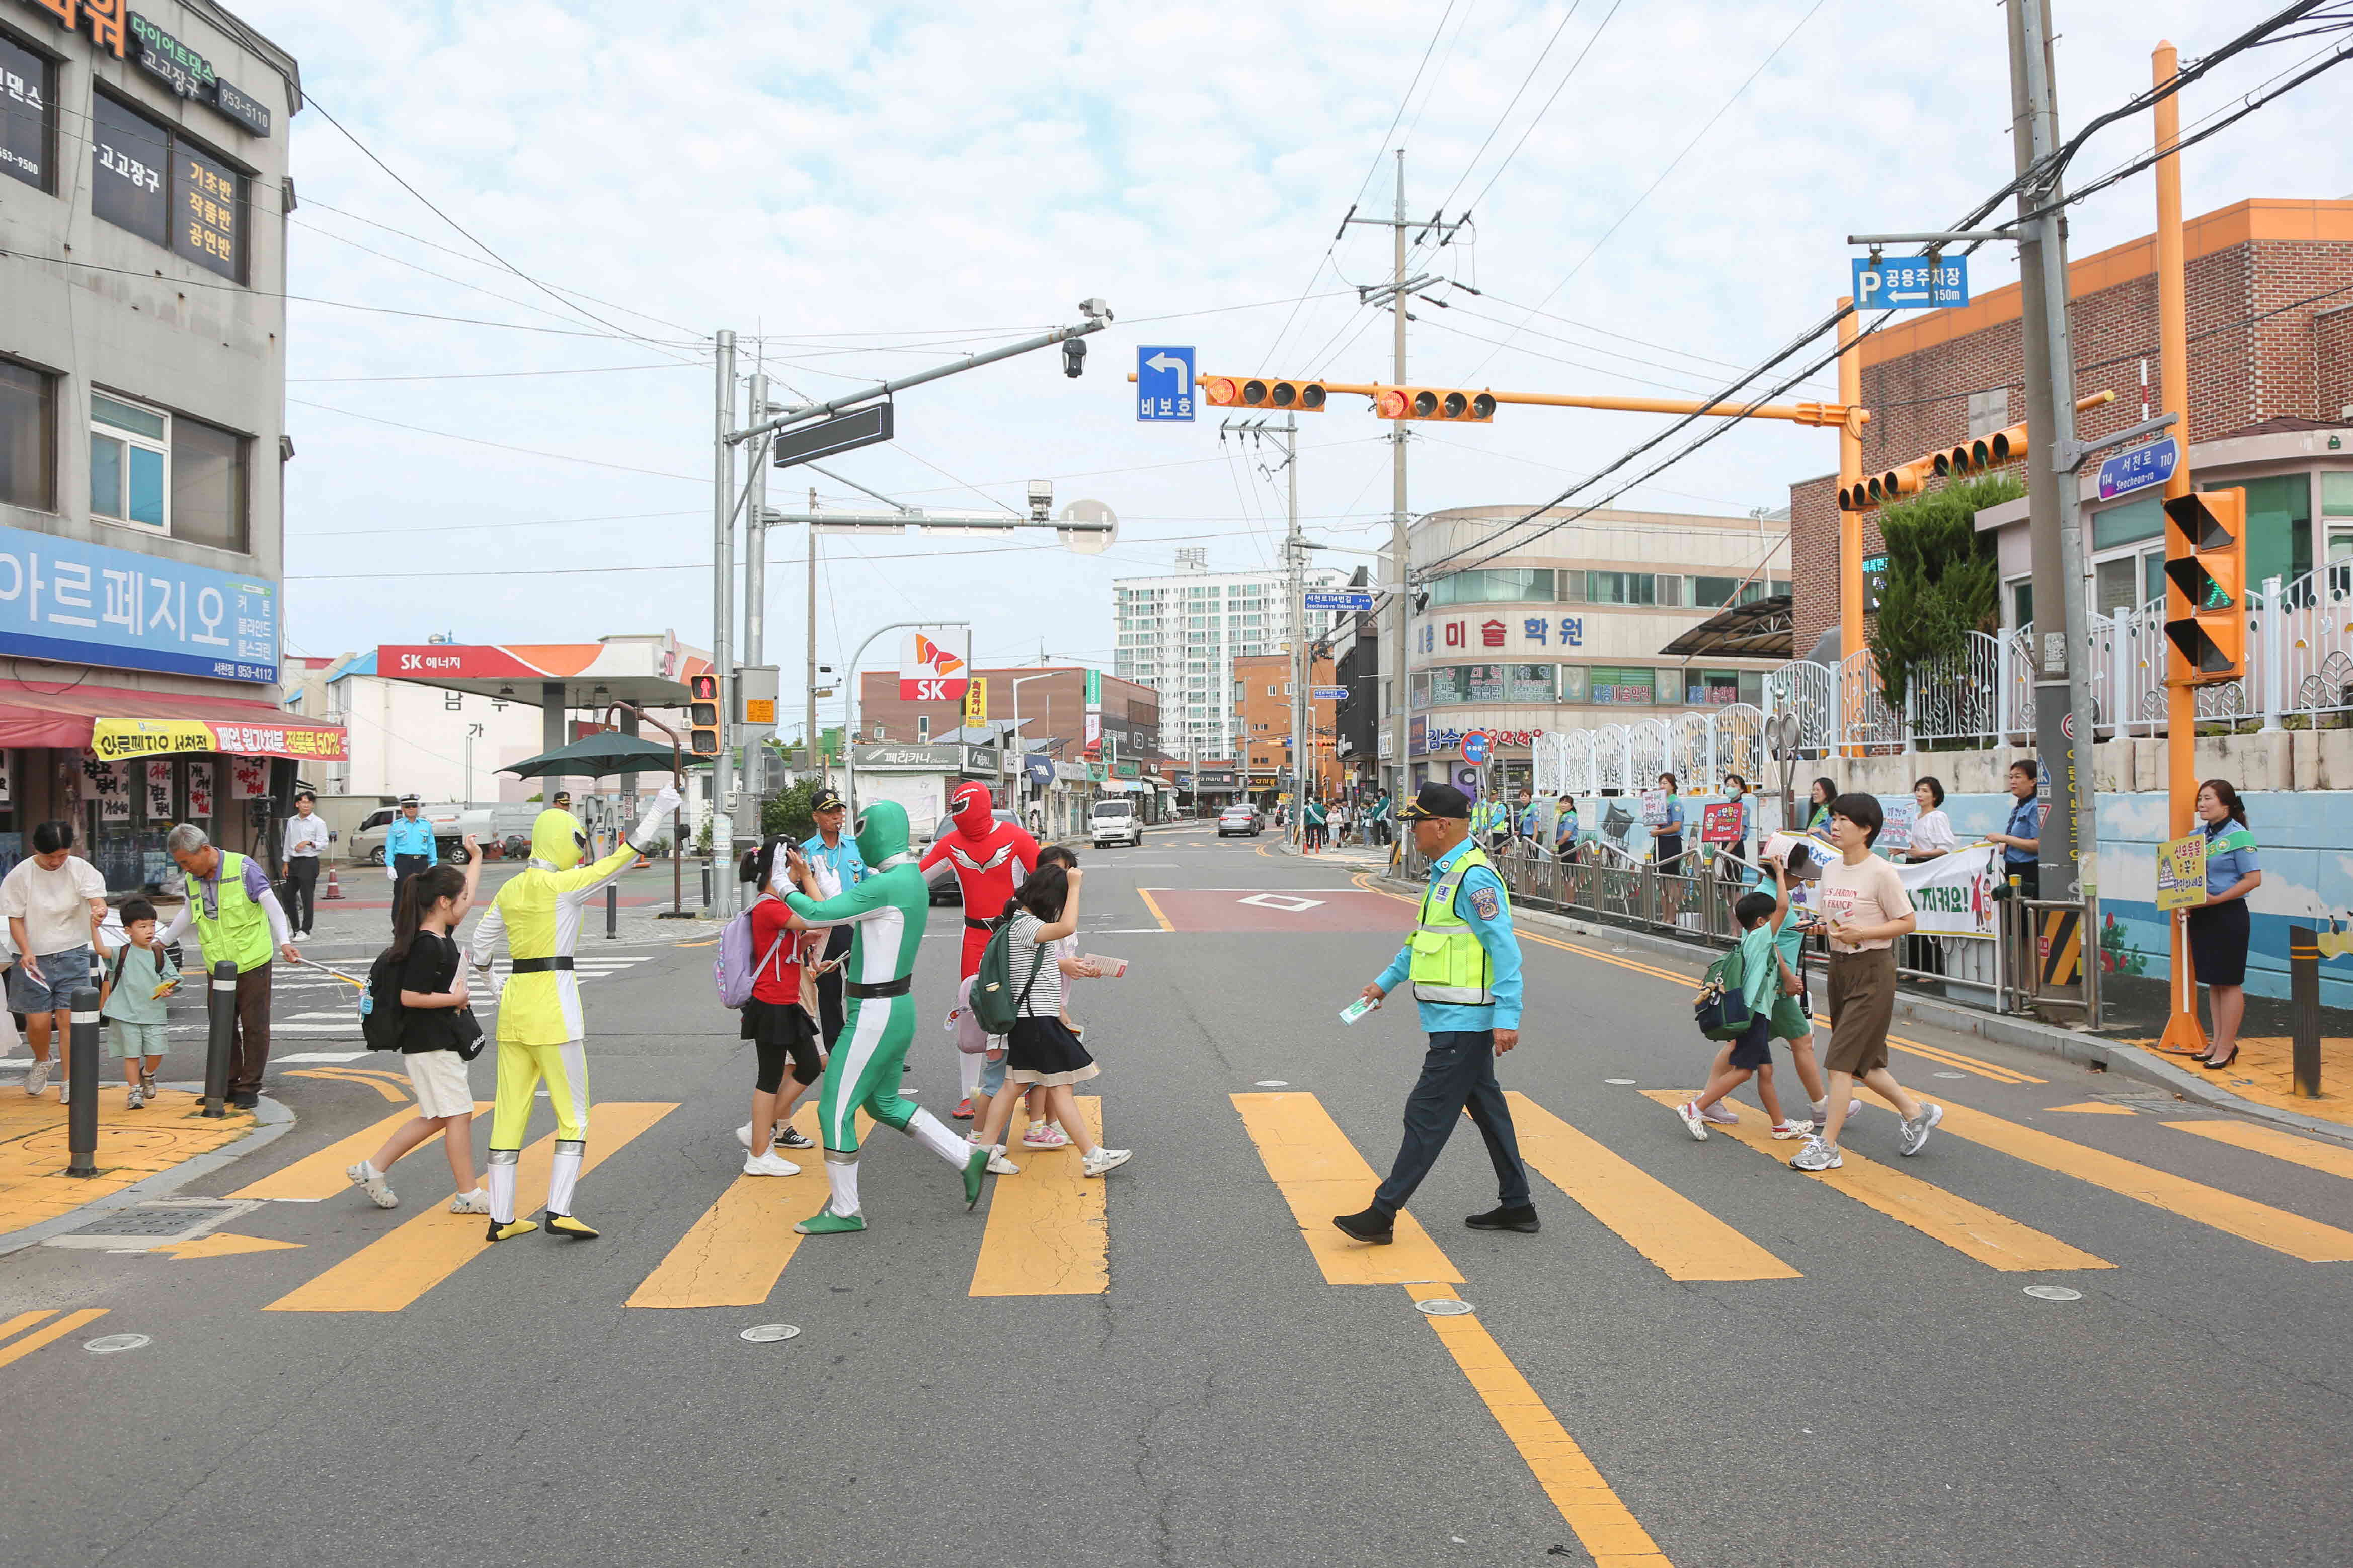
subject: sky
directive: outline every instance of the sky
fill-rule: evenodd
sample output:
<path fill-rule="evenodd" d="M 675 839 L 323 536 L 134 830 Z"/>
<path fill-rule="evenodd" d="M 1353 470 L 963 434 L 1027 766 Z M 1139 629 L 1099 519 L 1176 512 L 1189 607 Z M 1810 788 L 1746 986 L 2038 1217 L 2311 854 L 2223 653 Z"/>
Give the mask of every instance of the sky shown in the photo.
<path fill-rule="evenodd" d="M 900 394 L 894 440 L 826 461 L 838 475 L 917 508 L 1006 515 L 1038 478 L 1118 515 L 1117 543 L 1082 557 L 1042 533 L 821 541 L 818 658 L 838 668 L 874 627 L 912 618 L 970 621 L 977 661 L 1113 661 L 1112 580 L 1168 572 L 1189 545 L 1223 571 L 1277 565 L 1286 480 L 1273 449 L 1195 424 L 1139 424 L 1125 384 L 1139 345 L 1194 345 L 1201 372 L 1390 380 L 1389 318 L 1357 305 L 1356 287 L 1389 275 L 1390 232 L 1339 222 L 1389 211 L 1402 148 L 1409 214 L 1472 219 L 1452 244 L 1418 244 L 1409 270 L 1451 279 L 1409 323 L 1409 382 L 1613 395 L 1705 396 L 1817 322 L 1848 285 L 1849 233 L 1945 227 L 2010 177 L 2007 52 L 2000 7 L 1833 0 L 1287 0 L 1282 5 L 998 3 L 826 5 L 233 0 L 237 14 L 297 58 L 311 105 L 292 119 L 289 431 L 286 621 L 291 651 L 325 656 L 448 633 L 462 643 L 562 641 L 662 629 L 710 645 L 714 331 L 729 327 L 787 402 L 827 398 L 1079 320 L 1078 301 L 1100 296 L 1117 314 L 1073 381 L 1050 349 Z M 1411 509 L 1545 502 L 1669 424 L 1665 416 L 1507 407 L 1491 426 L 1409 426 Z M 2353 194 L 2352 68 L 2272 104 L 2184 156 L 2185 209 Z M 2194 59 L 2269 8 L 2054 0 L 2061 120 L 2071 130 L 2144 88 L 2161 37 Z M 1324 566 L 1367 565 L 1388 538 L 1391 452 L 1363 399 L 1337 396 L 1300 434 L 1299 510 Z M 1655 510 L 1743 516 L 1836 464 L 1831 432 L 1750 421 L 1615 503 Z M 790 694 L 803 682 L 807 530 L 778 525 L 769 535 L 768 650 Z M 2143 173 L 2073 208 L 2070 251 L 2082 255 L 2148 231 L 2155 196 Z M 2312 37 L 2242 55 L 2185 95 L 2187 129 L 2336 40 Z M 871 507 L 845 484 L 799 469 L 772 474 L 771 506 Z M 2147 147 L 2146 116 L 2095 136 L 2071 175 L 2080 184 Z M 1978 290 L 2015 279 L 2010 246 L 1970 258 Z M 1835 398 L 1831 373 L 1790 397 Z"/>

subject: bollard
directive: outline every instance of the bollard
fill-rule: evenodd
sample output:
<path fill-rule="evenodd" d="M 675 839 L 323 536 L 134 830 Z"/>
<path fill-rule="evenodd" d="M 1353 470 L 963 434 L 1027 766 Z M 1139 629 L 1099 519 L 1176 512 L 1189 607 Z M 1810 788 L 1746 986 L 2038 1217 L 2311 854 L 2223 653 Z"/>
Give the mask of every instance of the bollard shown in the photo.
<path fill-rule="evenodd" d="M 212 966 L 210 984 L 207 994 L 208 1040 L 202 1117 L 219 1118 L 226 1116 L 226 1100 L 236 1027 L 237 967 L 234 961 L 225 960 Z"/>
<path fill-rule="evenodd" d="M 607 883 L 606 908 L 606 937 L 608 941 L 616 939 L 617 923 L 617 883 Z"/>
<path fill-rule="evenodd" d="M 2321 1094 L 2321 1029 L 2319 991 L 2320 953 L 2317 931 L 2312 927 L 2294 926 L 2289 932 L 2292 1013 L 2292 1068 L 2294 1094 L 2316 1100 Z"/>
<path fill-rule="evenodd" d="M 702 866 L 702 903 L 703 908 L 708 909 L 712 905 L 712 866 L 707 861 Z"/>
<path fill-rule="evenodd" d="M 66 1174 L 76 1177 L 93 1177 L 99 1173 L 94 1160 L 97 1139 L 100 1063 L 100 995 L 97 989 L 87 986 L 77 988 L 70 995 L 71 1020 L 67 1068 L 73 1100 L 69 1109 L 69 1162 Z"/>

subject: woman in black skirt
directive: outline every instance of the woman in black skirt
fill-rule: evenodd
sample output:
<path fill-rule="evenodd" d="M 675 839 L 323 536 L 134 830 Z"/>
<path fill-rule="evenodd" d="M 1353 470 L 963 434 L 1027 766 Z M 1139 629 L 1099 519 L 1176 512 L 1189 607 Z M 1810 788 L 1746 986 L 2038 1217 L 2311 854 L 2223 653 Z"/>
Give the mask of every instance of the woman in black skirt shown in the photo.
<path fill-rule="evenodd" d="M 822 1075 L 815 1021 L 802 999 L 801 933 L 792 929 L 789 912 L 773 887 L 781 840 L 773 838 L 743 858 L 738 876 L 756 889 L 749 910 L 754 971 L 752 994 L 741 1010 L 740 1037 L 754 1043 L 757 1065 L 751 1119 L 737 1133 L 746 1149 L 745 1174 L 786 1176 L 798 1174 L 800 1167 L 771 1146 L 807 1149 L 812 1142 L 788 1124 L 796 1102 Z M 799 890 L 816 898 L 814 885 L 803 885 Z"/>
<path fill-rule="evenodd" d="M 2251 919 L 2246 898 L 2263 880 L 2254 837 L 2248 828 L 2245 807 L 2232 782 L 2217 778 L 2201 783 L 2195 807 L 2206 839 L 2207 900 L 2186 913 L 2194 978 L 2208 987 L 2214 1031 L 2207 1055 L 2197 1059 L 2202 1068 L 2220 1068 L 2231 1066 L 2238 1051 L 2237 1032 L 2244 1013 L 2244 973 L 2251 935 Z"/>
<path fill-rule="evenodd" d="M 1082 1175 L 1100 1176 L 1131 1158 L 1131 1151 L 1104 1148 L 1094 1140 L 1089 1123 L 1078 1114 L 1071 1086 L 1095 1077 L 1100 1069 L 1063 1017 L 1062 977 L 1050 945 L 1076 931 L 1083 871 L 1048 864 L 1030 873 L 999 917 L 1011 922 L 1009 982 L 1019 1002 L 1008 1045 L 1008 1075 L 1013 1084 L 1044 1089 L 1050 1116 L 1082 1151 Z M 997 1095 L 992 1102 L 979 1142 L 1003 1159 L 1005 1136 L 1017 1095 Z"/>

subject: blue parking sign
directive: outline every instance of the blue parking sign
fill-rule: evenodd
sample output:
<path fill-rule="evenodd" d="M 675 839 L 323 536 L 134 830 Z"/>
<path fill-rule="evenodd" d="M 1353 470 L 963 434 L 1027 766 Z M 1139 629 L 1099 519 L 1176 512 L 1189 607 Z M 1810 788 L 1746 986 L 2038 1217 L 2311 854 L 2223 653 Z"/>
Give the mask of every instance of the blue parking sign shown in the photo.
<path fill-rule="evenodd" d="M 1193 421 L 1196 399 L 1194 382 L 1195 350 L 1193 346 L 1140 345 L 1137 350 L 1136 381 L 1139 421 Z"/>
<path fill-rule="evenodd" d="M 1857 310 L 1947 308 L 1968 305 L 1969 298 L 1966 256 L 1938 257 L 1933 266 L 1927 256 L 1882 258 L 1878 262 L 1860 258 L 1852 258 L 1852 295 Z"/>

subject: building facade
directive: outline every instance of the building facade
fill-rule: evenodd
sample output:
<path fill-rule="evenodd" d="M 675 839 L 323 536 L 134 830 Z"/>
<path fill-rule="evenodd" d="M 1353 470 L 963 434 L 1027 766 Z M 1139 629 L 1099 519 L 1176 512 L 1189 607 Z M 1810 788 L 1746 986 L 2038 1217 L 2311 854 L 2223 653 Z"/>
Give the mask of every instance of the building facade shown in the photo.
<path fill-rule="evenodd" d="M 1017 722 L 1020 748 L 1075 763 L 1087 760 L 1142 762 L 1160 754 L 1160 697 L 1147 687 L 1077 666 L 1026 666 L 975 669 L 972 679 L 983 684 L 982 700 L 972 718 L 992 728 Z M 952 701 L 925 702 L 901 698 L 896 670 L 868 670 L 860 676 L 857 739 L 862 743 L 916 743 L 954 741 L 967 718 L 965 705 Z M 1087 695 L 1091 674 L 1100 697 L 1091 716 Z"/>
<path fill-rule="evenodd" d="M 1328 612 L 1309 612 L 1297 626 L 1286 595 L 1286 574 L 1279 571 L 1215 574 L 1208 572 L 1198 552 L 1179 552 L 1190 569 L 1173 575 L 1114 580 L 1115 675 L 1161 694 L 1162 742 L 1174 756 L 1229 756 L 1241 744 L 1230 693 L 1235 659 L 1284 651 L 1297 634 L 1314 637 L 1328 633 L 1335 617 Z M 1304 574 L 1309 588 L 1329 587 L 1340 581 L 1340 574 L 1319 570 Z"/>
<path fill-rule="evenodd" d="M 1415 580 L 1429 589 L 1409 616 L 1409 790 L 1424 781 L 1453 777 L 1464 734 L 1482 730 L 1493 744 L 1488 783 L 1506 789 L 1532 777 L 1530 747 L 1537 735 L 1761 700 L 1768 659 L 1678 660 L 1661 654 L 1668 642 L 1726 607 L 1790 592 L 1787 523 L 1766 518 L 1740 518 L 1598 510 L 1560 528 L 1566 510 L 1525 517 L 1526 507 L 1486 506 L 1436 512 L 1415 521 L 1408 537 Z"/>
<path fill-rule="evenodd" d="M 49 817 L 73 820 L 112 889 L 149 886 L 169 872 L 161 838 L 174 822 L 196 821 L 234 848 L 264 840 L 298 773 L 307 777 L 344 753 L 340 728 L 280 709 L 284 435 L 286 213 L 292 207 L 288 123 L 302 103 L 296 62 L 210 0 L 160 0 L 134 14 L 119 0 L 6 0 L 0 4 L 0 649 L 13 658 L 0 697 L 0 744 L 10 748 L 4 860 L 26 826 Z"/>
<path fill-rule="evenodd" d="M 1271 801 L 1274 793 L 1288 789 L 1293 768 L 1293 712 L 1303 694 L 1307 700 L 1306 732 L 1312 764 L 1305 770 L 1316 793 L 1329 795 L 1336 788 L 1342 771 L 1334 752 L 1335 700 L 1295 692 L 1292 658 L 1286 653 L 1238 658 L 1233 664 L 1232 689 L 1235 716 L 1240 738 L 1238 752 L 1248 770 L 1248 786 L 1252 795 Z M 1335 680 L 1335 660 L 1325 656 L 1312 663 L 1311 687 L 1330 688 Z"/>

